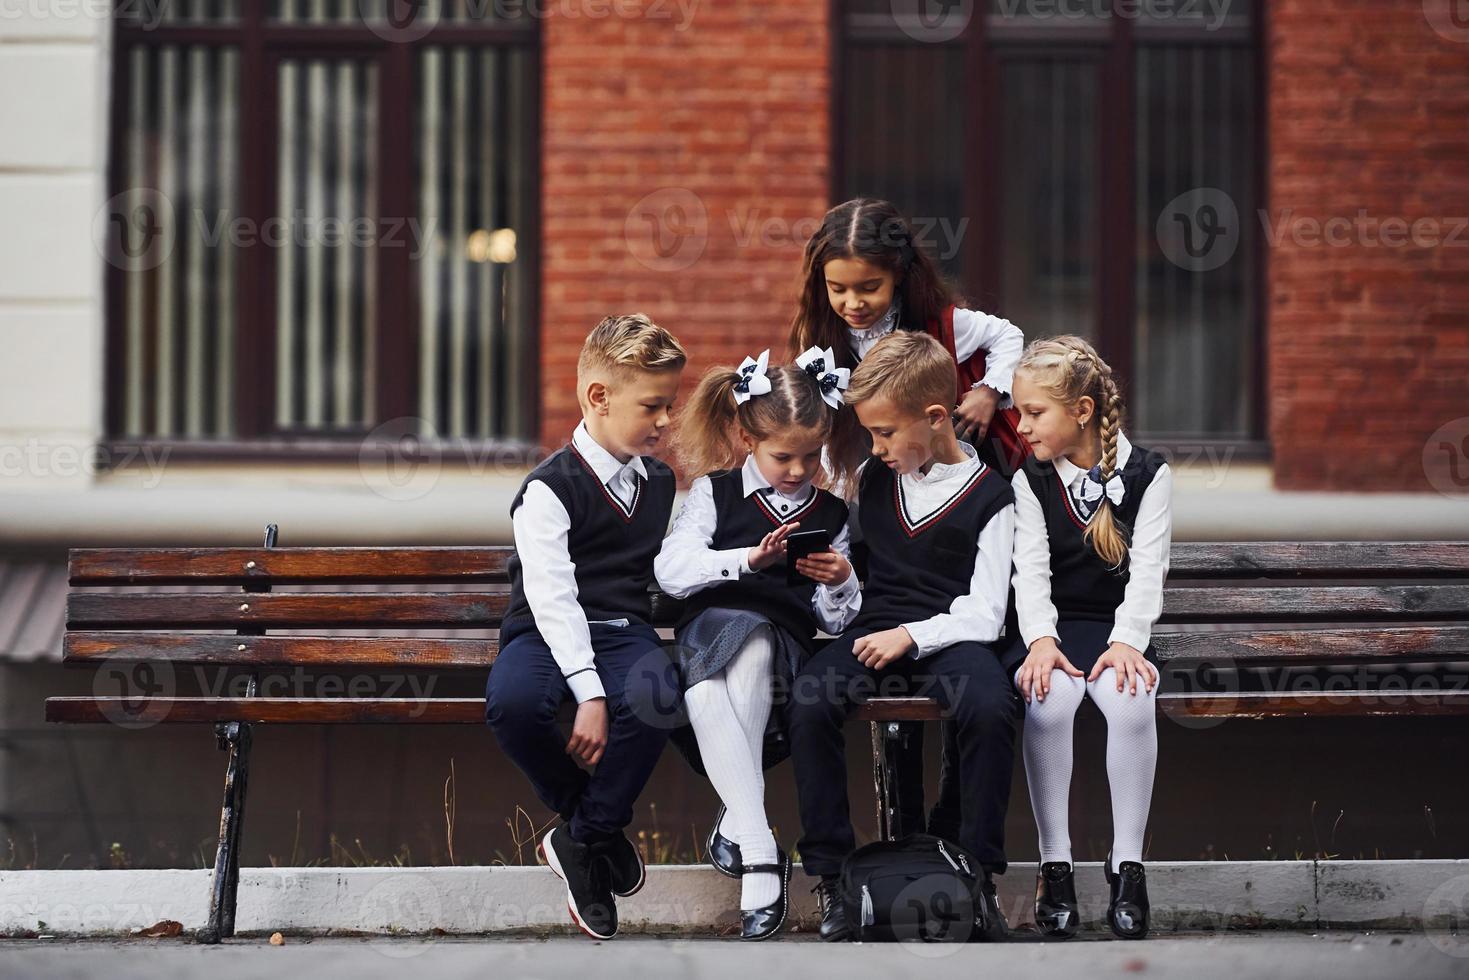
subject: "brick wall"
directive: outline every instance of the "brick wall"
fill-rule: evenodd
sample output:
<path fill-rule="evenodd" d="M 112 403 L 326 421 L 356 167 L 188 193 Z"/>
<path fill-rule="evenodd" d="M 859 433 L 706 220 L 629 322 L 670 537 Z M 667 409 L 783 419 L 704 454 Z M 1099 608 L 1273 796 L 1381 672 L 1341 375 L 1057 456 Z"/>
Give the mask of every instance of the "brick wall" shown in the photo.
<path fill-rule="evenodd" d="M 1269 210 L 1272 226 L 1284 228 L 1284 238 L 1268 250 L 1267 331 L 1271 428 L 1277 486 L 1284 489 L 1393 490 L 1451 486 L 1450 455 L 1435 449 L 1425 475 L 1424 447 L 1439 427 L 1462 418 L 1455 443 L 1469 436 L 1469 226 L 1469 95 L 1469 29 L 1448 39 L 1431 22 L 1439 13 L 1454 34 L 1447 12 L 1452 1 L 1354 0 L 1324 6 L 1311 0 L 1273 0 L 1269 4 Z M 1310 222 L 1334 219 L 1338 244 L 1328 244 Z M 1419 220 L 1419 243 L 1389 244 Z M 1405 226 L 1382 226 L 1385 219 L 1401 219 Z"/>
<path fill-rule="evenodd" d="M 690 392 L 699 371 L 716 361 L 733 362 L 768 345 L 781 354 L 796 292 L 801 242 L 829 204 L 829 88 L 828 4 L 752 0 L 702 0 L 686 19 L 675 2 L 666 6 L 670 16 L 553 16 L 544 24 L 542 374 L 545 388 L 542 439 L 547 448 L 562 445 L 578 418 L 574 389 L 575 361 L 582 337 L 606 313 L 642 310 L 675 333 L 693 356 L 683 391 Z"/>

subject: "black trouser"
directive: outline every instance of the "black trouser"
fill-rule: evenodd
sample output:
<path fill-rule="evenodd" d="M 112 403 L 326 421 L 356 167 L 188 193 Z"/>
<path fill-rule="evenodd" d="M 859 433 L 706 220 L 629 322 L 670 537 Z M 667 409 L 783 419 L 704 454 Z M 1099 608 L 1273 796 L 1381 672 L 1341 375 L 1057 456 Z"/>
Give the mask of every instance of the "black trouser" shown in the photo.
<path fill-rule="evenodd" d="M 843 726 L 852 709 L 872 696 L 909 695 L 934 697 L 954 720 L 959 794 L 959 832 L 954 838 L 992 872 L 1005 871 L 1004 826 L 1010 791 L 1019 700 L 991 646 L 974 642 L 954 644 L 919 660 L 906 656 L 880 672 L 864 667 L 852 653 L 853 642 L 869 630 L 853 630 L 828 645 L 807 664 L 793 687 L 790 713 L 792 749 L 803 830 L 799 846 L 805 871 L 813 876 L 838 874 L 843 860 L 856 846 L 850 817 Z"/>

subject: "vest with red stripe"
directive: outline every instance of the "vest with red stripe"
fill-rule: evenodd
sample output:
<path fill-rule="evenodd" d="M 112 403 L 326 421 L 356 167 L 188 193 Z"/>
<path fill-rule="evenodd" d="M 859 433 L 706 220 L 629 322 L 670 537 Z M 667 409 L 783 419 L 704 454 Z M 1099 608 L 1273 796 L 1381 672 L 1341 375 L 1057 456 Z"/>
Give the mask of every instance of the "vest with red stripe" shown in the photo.
<path fill-rule="evenodd" d="M 1026 467 L 1026 476 L 1044 514 L 1050 551 L 1051 597 L 1060 619 L 1111 621 L 1123 599 L 1129 576 L 1128 561 L 1125 557 L 1119 569 L 1110 568 L 1083 536 L 1092 514 L 1082 512 L 1062 482 L 1060 475 L 1051 462 L 1034 462 Z M 1165 460 L 1162 455 L 1134 444 L 1121 474 L 1124 488 L 1123 501 L 1113 507 L 1113 516 L 1120 524 L 1126 537 L 1134 525 L 1143 495 Z"/>
<path fill-rule="evenodd" d="M 994 516 L 1015 501 L 1012 486 L 991 467 L 981 462 L 972 475 L 932 514 L 915 522 L 906 509 L 901 478 L 889 467 L 873 459 L 863 469 L 859 486 L 857 520 L 869 557 L 861 610 L 853 626 L 870 630 L 888 629 L 948 612 L 954 599 L 971 589 L 980 533 Z"/>
<path fill-rule="evenodd" d="M 848 508 L 844 502 L 824 489 L 816 488 L 807 501 L 782 512 L 781 502 L 758 492 L 745 496 L 741 469 L 714 472 L 709 476 L 717 518 L 711 549 L 754 548 L 768 534 L 784 524 L 799 522 L 799 531 L 826 530 L 834 541 L 847 520 Z M 742 576 L 740 580 L 700 590 L 687 598 L 680 626 L 708 608 L 742 609 L 760 613 L 785 629 L 798 641 L 808 646 L 819 628 L 812 607 L 816 584 L 810 581 L 797 585 L 787 585 L 785 562 Z"/>

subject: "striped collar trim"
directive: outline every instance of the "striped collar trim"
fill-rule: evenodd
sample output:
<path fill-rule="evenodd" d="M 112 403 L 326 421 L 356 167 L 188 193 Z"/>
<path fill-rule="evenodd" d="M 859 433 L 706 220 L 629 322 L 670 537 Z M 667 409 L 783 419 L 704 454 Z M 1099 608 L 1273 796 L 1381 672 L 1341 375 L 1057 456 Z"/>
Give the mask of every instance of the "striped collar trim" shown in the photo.
<path fill-rule="evenodd" d="M 626 523 L 630 523 L 635 515 L 642 496 L 643 478 L 635 473 L 633 498 L 631 502 L 626 504 L 615 495 L 607 484 L 603 482 L 592 466 L 574 444 L 570 448 L 573 454 L 590 475 L 594 478 L 605 499 L 612 505 Z"/>
<path fill-rule="evenodd" d="M 786 514 L 777 513 L 775 508 L 771 504 L 768 495 L 757 491 L 751 495 L 757 504 L 770 520 L 777 526 L 793 522 L 814 508 L 820 495 L 817 488 L 812 487 L 809 498 L 790 512 Z"/>
<path fill-rule="evenodd" d="M 1091 519 L 1096 513 L 1095 507 L 1090 514 L 1083 515 L 1060 472 L 1056 470 L 1056 477 L 1064 507 L 1071 520 L 1080 528 L 1086 528 L 1089 524 Z"/>
<path fill-rule="evenodd" d="M 907 535 L 912 538 L 926 530 L 940 520 L 974 490 L 991 472 L 990 468 L 980 460 L 978 467 L 960 487 L 931 513 L 918 521 L 911 520 L 908 514 L 901 476 L 894 474 L 894 501 L 900 523 Z"/>

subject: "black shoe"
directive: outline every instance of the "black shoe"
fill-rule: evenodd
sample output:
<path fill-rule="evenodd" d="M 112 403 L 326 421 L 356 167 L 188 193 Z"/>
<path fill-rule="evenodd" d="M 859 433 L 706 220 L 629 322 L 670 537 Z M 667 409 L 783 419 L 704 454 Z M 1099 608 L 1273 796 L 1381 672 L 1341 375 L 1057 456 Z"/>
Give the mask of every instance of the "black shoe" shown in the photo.
<path fill-rule="evenodd" d="M 762 941 L 778 932 L 786 920 L 789 904 L 789 884 L 792 872 L 792 861 L 787 853 L 780 851 L 776 865 L 752 865 L 745 868 L 744 874 L 763 873 L 774 873 L 780 875 L 781 881 L 780 895 L 775 903 L 756 910 L 741 910 L 741 940 Z"/>
<path fill-rule="evenodd" d="M 720 826 L 727 809 L 722 802 L 717 809 L 706 845 L 709 862 L 715 870 L 728 877 L 739 878 L 744 872 L 739 845 L 720 834 Z"/>
<path fill-rule="evenodd" d="M 813 890 L 817 897 L 821 915 L 819 934 L 821 940 L 827 942 L 844 942 L 852 940 L 852 930 L 839 891 L 839 879 L 823 877 Z"/>
<path fill-rule="evenodd" d="M 980 942 L 999 942 L 1009 938 L 1009 927 L 998 902 L 997 888 L 991 875 L 986 870 L 980 889 L 980 901 L 975 923 L 976 933 L 972 940 Z"/>
<path fill-rule="evenodd" d="M 1112 872 L 1109 852 L 1104 868 L 1111 895 L 1107 915 L 1109 925 L 1116 936 L 1123 939 L 1143 939 L 1148 934 L 1150 906 L 1146 886 L 1145 870 L 1141 863 L 1130 861 L 1120 862 L 1118 873 Z"/>
<path fill-rule="evenodd" d="M 556 875 L 566 882 L 568 910 L 577 926 L 590 937 L 601 940 L 612 939 L 618 931 L 617 912 L 611 886 L 611 863 L 589 845 L 572 840 L 568 825 L 561 824 L 544 836 L 538 847 L 541 857 Z"/>
<path fill-rule="evenodd" d="M 612 892 L 618 897 L 629 897 L 641 890 L 646 880 L 646 870 L 640 852 L 625 835 L 620 833 L 615 837 L 593 846 L 594 853 L 606 860 L 609 867 Z"/>
<path fill-rule="evenodd" d="M 1049 938 L 1073 938 L 1079 929 L 1079 912 L 1072 865 L 1067 862 L 1045 862 L 1039 868 L 1036 879 L 1035 922 L 1042 936 Z"/>

